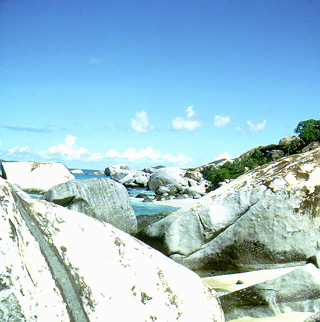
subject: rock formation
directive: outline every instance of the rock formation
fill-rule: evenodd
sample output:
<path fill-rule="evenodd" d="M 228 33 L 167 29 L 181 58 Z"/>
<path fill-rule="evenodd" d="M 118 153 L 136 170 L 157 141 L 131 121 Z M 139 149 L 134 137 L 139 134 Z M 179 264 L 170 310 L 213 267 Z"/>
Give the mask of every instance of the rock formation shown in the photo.
<path fill-rule="evenodd" d="M 3 162 L 2 164 L 3 172 L 2 176 L 6 179 L 12 183 L 19 185 L 21 189 L 27 192 L 32 193 L 42 193 L 48 190 L 55 185 L 75 179 L 74 177 L 64 165 L 60 163 L 46 162 Z"/>
<path fill-rule="evenodd" d="M 124 186 L 108 178 L 90 178 L 92 179 L 78 180 L 74 180 L 54 186 L 44 194 L 43 199 L 66 207 L 69 209 L 78 211 L 86 214 L 90 216 L 111 224 L 116 227 L 128 233 L 133 234 L 137 233 L 137 220 L 133 209 L 130 202 L 128 193 Z"/>
<path fill-rule="evenodd" d="M 2 321 L 131 321 L 224 321 L 223 313 L 215 292 L 201 282 L 200 278 L 192 272 L 111 225 L 78 212 L 41 200 L 25 200 L 15 193 L 8 182 L 0 178 L 0 294 L 1 298 L 0 311 Z"/>
<path fill-rule="evenodd" d="M 320 304 L 320 270 L 312 264 L 307 264 L 277 278 L 268 280 L 222 296 L 220 298 L 225 315 L 227 321 L 247 317 L 270 317 L 289 312 L 317 312 Z"/>
<path fill-rule="evenodd" d="M 248 172 L 227 184 L 220 187 L 192 204 L 177 211 L 144 229 L 143 233 L 148 239 L 152 238 L 158 241 L 172 259 L 192 269 L 229 270 L 247 270 L 290 265 L 295 262 L 304 262 L 319 252 L 320 248 L 320 149 L 316 149 L 306 153 L 293 155 L 267 164 Z"/>

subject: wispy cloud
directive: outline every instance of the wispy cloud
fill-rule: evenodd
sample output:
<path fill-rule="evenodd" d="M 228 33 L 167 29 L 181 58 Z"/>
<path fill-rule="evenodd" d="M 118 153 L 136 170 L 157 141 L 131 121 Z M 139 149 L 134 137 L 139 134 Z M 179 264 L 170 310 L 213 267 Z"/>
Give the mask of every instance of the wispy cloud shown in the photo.
<path fill-rule="evenodd" d="M 195 115 L 194 108 L 193 106 L 189 106 L 186 110 L 186 118 L 176 117 L 176 118 L 172 120 L 172 129 L 176 130 L 191 131 L 192 131 L 198 128 L 201 124 L 201 122 L 195 119 L 194 120 Z"/>
<path fill-rule="evenodd" d="M 31 152 L 30 148 L 27 146 L 23 147 L 16 147 L 9 149 L 9 153 L 12 154 L 14 154 L 18 152 Z"/>
<path fill-rule="evenodd" d="M 193 160 L 192 159 L 180 153 L 176 156 L 174 156 L 170 154 L 163 154 L 152 149 L 152 147 L 148 147 L 140 150 L 136 150 L 135 148 L 130 148 L 126 149 L 124 153 L 120 153 L 114 150 L 109 150 L 104 156 L 108 158 L 115 158 L 126 159 L 130 161 L 140 160 L 144 160 L 148 159 L 155 162 L 158 161 L 166 161 L 174 163 L 182 163 L 184 164 L 189 162 Z"/>
<path fill-rule="evenodd" d="M 214 126 L 217 127 L 223 127 L 230 123 L 231 121 L 230 117 L 228 116 L 221 116 L 218 115 L 214 116 Z"/>
<path fill-rule="evenodd" d="M 28 127 L 14 126 L 0 125 L 1 128 L 14 131 L 21 132 L 27 132 L 44 133 L 49 133 L 54 132 L 48 127 L 43 128 L 37 127 L 39 128 Z"/>
<path fill-rule="evenodd" d="M 243 128 L 239 126 L 236 126 L 235 128 L 237 132 L 241 135 L 246 135 L 247 133 L 247 131 Z"/>
<path fill-rule="evenodd" d="M 247 126 L 247 128 L 245 128 L 238 126 L 235 128 L 238 133 L 242 135 L 245 135 L 249 133 L 255 133 L 263 131 L 267 123 L 268 122 L 264 119 L 261 123 L 254 124 L 249 120 L 246 122 Z"/>
<path fill-rule="evenodd" d="M 148 114 L 144 111 L 139 111 L 141 112 L 137 112 L 135 118 L 131 119 L 131 124 L 130 126 L 133 131 L 140 133 L 145 133 L 150 131 L 154 129 L 154 126 L 150 125 Z"/>
<path fill-rule="evenodd" d="M 266 120 L 264 120 L 260 123 L 254 124 L 249 120 L 248 119 L 247 124 L 249 128 L 249 131 L 252 133 L 254 133 L 262 131 L 265 127 L 267 123 Z"/>
<path fill-rule="evenodd" d="M 90 57 L 89 60 L 89 64 L 92 65 L 98 65 L 102 64 L 102 59 L 98 57 Z"/>

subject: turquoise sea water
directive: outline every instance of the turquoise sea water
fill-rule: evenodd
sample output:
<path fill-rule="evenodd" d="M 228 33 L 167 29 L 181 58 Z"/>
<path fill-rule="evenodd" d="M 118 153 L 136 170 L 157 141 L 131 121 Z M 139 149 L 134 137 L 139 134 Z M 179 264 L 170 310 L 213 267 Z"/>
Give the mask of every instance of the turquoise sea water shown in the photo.
<path fill-rule="evenodd" d="M 135 198 L 135 196 L 142 192 L 147 194 L 151 192 L 144 189 L 129 189 L 128 191 L 131 203 L 136 215 L 149 215 L 161 213 L 170 213 L 180 208 L 156 204 L 158 203 L 145 203 L 141 201 L 143 200 L 139 198 Z M 82 170 L 84 174 L 74 174 L 74 178 L 82 180 L 83 179 L 88 179 L 96 177 L 96 178 L 103 177 L 101 178 L 106 178 L 106 176 L 96 175 L 93 174 L 98 172 L 98 170 L 90 170 L 82 169 Z"/>

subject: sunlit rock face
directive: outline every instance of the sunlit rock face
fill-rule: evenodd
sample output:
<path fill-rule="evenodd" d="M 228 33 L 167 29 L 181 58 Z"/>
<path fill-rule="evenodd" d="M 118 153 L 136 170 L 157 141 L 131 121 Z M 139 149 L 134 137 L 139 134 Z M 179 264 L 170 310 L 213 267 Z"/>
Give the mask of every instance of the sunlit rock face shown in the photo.
<path fill-rule="evenodd" d="M 78 211 L 111 224 L 116 227 L 128 233 L 133 234 L 137 233 L 137 220 L 133 209 L 131 205 L 128 193 L 125 187 L 121 184 L 106 178 L 92 178 L 90 179 L 69 181 L 55 186 L 44 194 L 43 199 L 66 207 L 69 209 Z"/>
<path fill-rule="evenodd" d="M 2 162 L 3 173 L 3 177 L 12 183 L 19 185 L 22 190 L 33 193 L 42 193 L 48 190 L 53 186 L 74 179 L 74 176 L 70 172 L 64 165 L 60 163 L 46 162 Z"/>
<path fill-rule="evenodd" d="M 145 229 L 142 233 L 149 238 L 157 239 L 170 257 L 188 267 L 194 269 L 238 270 L 242 269 L 267 268 L 276 265 L 287 265 L 294 262 L 304 261 L 319 252 L 320 242 L 320 148 L 306 153 L 293 155 L 257 168 L 226 184 L 190 205 L 179 210 Z"/>
<path fill-rule="evenodd" d="M 175 167 L 165 167 L 167 168 L 162 168 L 153 173 L 148 183 L 148 187 L 152 190 L 156 190 L 157 188 L 162 186 L 166 186 L 170 184 L 179 185 L 187 185 L 185 178 L 184 180 L 185 171 L 179 168 Z"/>
<path fill-rule="evenodd" d="M 108 224 L 78 212 L 41 200 L 25 200 L 15 193 L 7 181 L 0 179 L 0 291 L 1 301 L 0 308 L 1 320 L 28 321 L 163 321 L 224 321 L 223 313 L 215 292 L 203 284 L 201 280 L 196 274 L 127 234 Z"/>

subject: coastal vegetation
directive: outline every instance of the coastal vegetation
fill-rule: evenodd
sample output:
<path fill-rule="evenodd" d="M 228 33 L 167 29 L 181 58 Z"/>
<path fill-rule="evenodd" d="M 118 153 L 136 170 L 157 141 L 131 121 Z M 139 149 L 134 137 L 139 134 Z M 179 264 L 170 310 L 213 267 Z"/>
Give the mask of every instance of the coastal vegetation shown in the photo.
<path fill-rule="evenodd" d="M 294 131 L 294 132 L 298 134 L 299 138 L 303 140 L 303 141 L 306 145 L 312 142 L 320 140 L 320 120 L 309 119 L 309 120 L 299 122 L 297 126 Z"/>
<path fill-rule="evenodd" d="M 309 144 L 316 141 L 320 141 L 320 120 L 309 119 L 304 121 L 299 122 L 297 126 L 293 131 L 298 134 L 298 137 L 288 140 L 282 145 L 273 145 L 272 148 L 278 149 L 281 153 L 271 159 L 268 149 L 264 147 L 259 147 L 243 154 L 234 160 L 230 161 L 227 161 L 220 166 L 211 165 L 207 173 L 206 178 L 210 183 L 208 191 L 211 191 L 218 188 L 224 181 L 237 178 L 238 177 L 246 172 L 264 164 L 279 158 L 290 155 L 303 152 L 303 149 Z"/>

